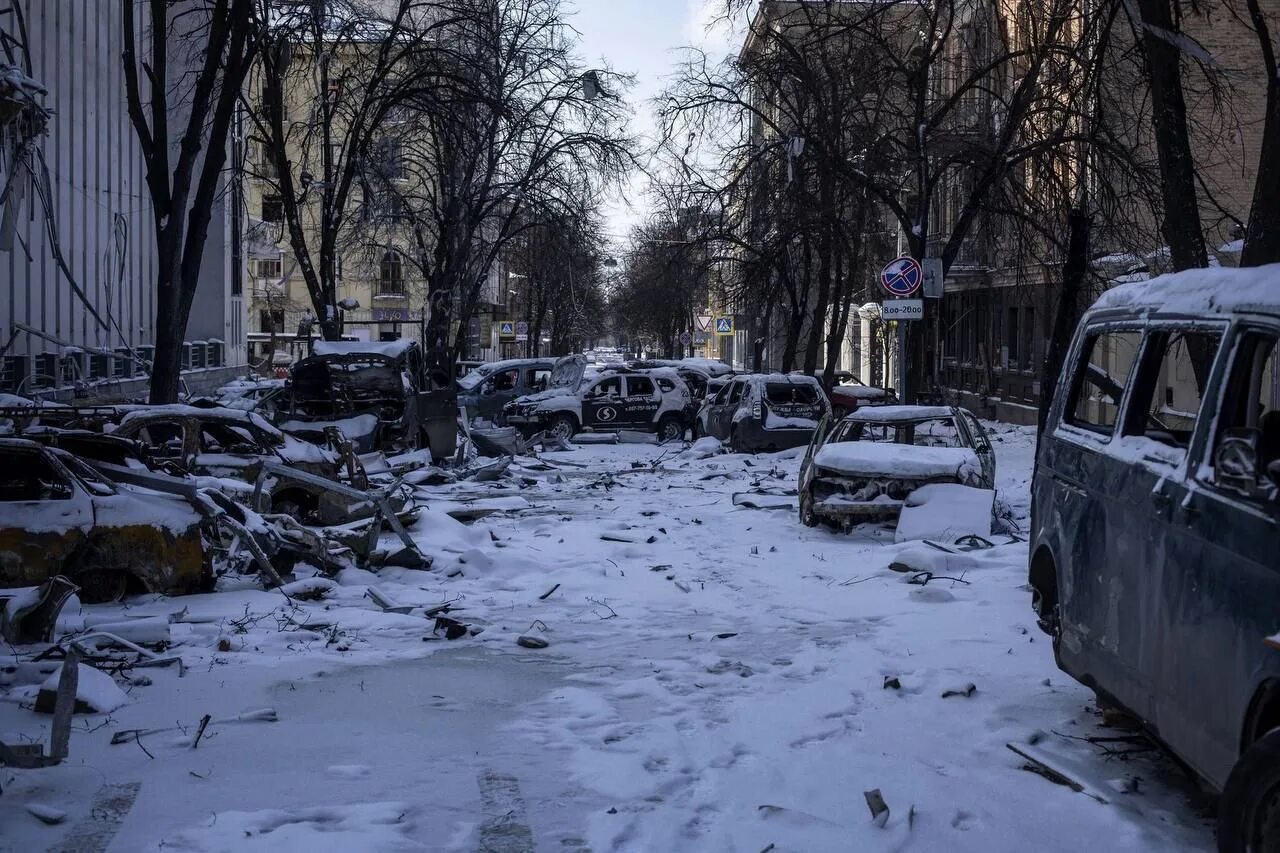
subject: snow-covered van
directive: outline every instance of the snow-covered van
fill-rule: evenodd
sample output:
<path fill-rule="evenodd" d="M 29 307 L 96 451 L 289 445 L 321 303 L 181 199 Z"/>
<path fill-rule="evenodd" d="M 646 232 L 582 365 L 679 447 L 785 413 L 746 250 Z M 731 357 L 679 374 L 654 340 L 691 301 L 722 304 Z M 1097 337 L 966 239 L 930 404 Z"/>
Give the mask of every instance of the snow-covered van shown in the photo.
<path fill-rule="evenodd" d="M 687 411 L 692 397 L 684 382 L 674 370 L 668 368 L 643 371 L 616 369 L 589 377 L 585 376 L 585 360 L 571 356 L 556 364 L 548 390 L 516 399 L 503 409 L 507 423 L 529 433 L 545 430 L 554 436 L 566 439 L 583 430 L 606 431 L 625 429 L 653 431 L 664 441 L 680 438 L 687 427 Z"/>
<path fill-rule="evenodd" d="M 809 442 L 819 421 L 830 412 L 830 405 L 819 382 L 813 377 L 802 374 L 748 374 L 735 376 L 713 397 L 706 401 L 697 415 L 694 431 L 699 435 L 716 437 L 738 452 L 783 450 L 804 445 Z"/>
<path fill-rule="evenodd" d="M 1079 323 L 1047 416 L 1033 481 L 1029 579 L 1041 626 L 1051 635 L 1058 666 L 1098 693 L 1100 703 L 1129 712 L 1214 789 L 1221 791 L 1218 832 L 1220 851 L 1280 850 L 1280 264 L 1261 268 L 1196 270 L 1121 285 L 1104 293 Z"/>

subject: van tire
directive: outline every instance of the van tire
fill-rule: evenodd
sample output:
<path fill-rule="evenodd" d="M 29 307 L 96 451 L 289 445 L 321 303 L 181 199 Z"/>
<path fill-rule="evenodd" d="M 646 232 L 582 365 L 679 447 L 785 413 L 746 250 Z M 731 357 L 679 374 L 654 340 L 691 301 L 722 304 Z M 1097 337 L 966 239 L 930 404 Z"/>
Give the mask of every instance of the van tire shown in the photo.
<path fill-rule="evenodd" d="M 684 428 L 679 418 L 675 416 L 667 416 L 659 421 L 656 432 L 660 442 L 664 443 L 681 439 L 683 438 Z"/>
<path fill-rule="evenodd" d="M 1248 748 L 1232 770 L 1220 798 L 1217 836 L 1219 853 L 1275 853 L 1280 850 L 1280 729 L 1276 729 L 1258 740 Z"/>
<path fill-rule="evenodd" d="M 73 580 L 80 588 L 77 593 L 82 604 L 107 604 L 119 602 L 127 595 L 129 586 L 129 574 L 123 570 L 107 569 L 91 569 L 75 575 Z"/>

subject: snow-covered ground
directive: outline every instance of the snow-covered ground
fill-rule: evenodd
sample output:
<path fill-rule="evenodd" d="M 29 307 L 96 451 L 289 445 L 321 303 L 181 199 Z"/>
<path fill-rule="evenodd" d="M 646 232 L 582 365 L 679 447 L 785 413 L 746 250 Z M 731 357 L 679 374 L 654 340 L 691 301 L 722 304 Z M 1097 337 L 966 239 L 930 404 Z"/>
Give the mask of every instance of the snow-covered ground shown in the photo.
<path fill-rule="evenodd" d="M 128 703 L 106 716 L 78 717 L 69 760 L 58 768 L 29 771 L 0 768 L 0 850 L 113 850 L 766 851 L 1083 851 L 1208 849 L 1213 826 L 1189 803 L 1187 782 L 1166 760 L 1127 741 L 1083 741 L 1126 734 L 1103 727 L 1090 693 L 1054 668 L 1049 640 L 1037 629 L 1025 583 L 1025 543 L 957 555 L 867 532 L 845 535 L 799 525 L 794 509 L 746 508 L 789 503 L 803 449 L 770 456 L 714 455 L 625 443 L 547 454 L 548 467 L 516 464 L 510 479 L 423 490 L 428 509 L 411 532 L 436 562 L 433 571 L 346 571 L 322 601 L 288 603 L 280 593 L 247 589 L 179 599 L 138 599 L 89 614 L 120 619 L 186 613 L 169 627 L 187 669 L 133 669 Z M 1025 528 L 1033 439 L 1027 430 L 995 425 L 1000 496 Z M 0 705 L 0 741 L 44 736 L 49 719 L 22 706 L 16 687 Z M 1006 746 L 1032 743 L 1086 787 L 1080 793 L 1022 769 L 1026 761 Z M 421 610 L 444 603 L 475 633 L 450 641 Z M 460 503 L 503 510 L 468 526 L 442 513 Z M 370 585 L 412 613 L 384 614 L 365 594 Z M 878 788 L 890 813 L 873 821 L 864 793 Z M 923 586 L 889 567 L 894 561 L 937 576 Z M 270 706 L 279 721 L 217 722 Z M 116 746 L 109 741 L 121 729 L 168 728 Z M 31 804 L 67 813 L 49 826 L 29 812 Z M 214 721 L 193 749 L 197 722 L 207 713 Z M 522 648 L 520 636 L 544 639 L 546 648 Z"/>

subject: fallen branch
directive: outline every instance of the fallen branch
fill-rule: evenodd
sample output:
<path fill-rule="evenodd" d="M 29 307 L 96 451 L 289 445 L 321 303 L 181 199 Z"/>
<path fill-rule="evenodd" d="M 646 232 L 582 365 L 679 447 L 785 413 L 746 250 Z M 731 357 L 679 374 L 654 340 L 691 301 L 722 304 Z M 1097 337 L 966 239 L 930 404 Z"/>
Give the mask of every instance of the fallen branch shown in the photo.
<path fill-rule="evenodd" d="M 546 592 L 539 596 L 539 600 L 545 600 L 554 593 L 560 587 L 560 583 L 556 583 L 553 587 Z"/>

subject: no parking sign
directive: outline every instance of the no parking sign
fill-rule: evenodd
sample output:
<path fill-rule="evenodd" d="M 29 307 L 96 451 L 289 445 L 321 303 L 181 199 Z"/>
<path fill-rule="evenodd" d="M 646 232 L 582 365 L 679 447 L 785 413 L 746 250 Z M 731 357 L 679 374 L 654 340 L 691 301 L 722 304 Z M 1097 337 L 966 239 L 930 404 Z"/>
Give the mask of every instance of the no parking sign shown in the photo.
<path fill-rule="evenodd" d="M 892 261 L 884 267 L 880 275 L 881 286 L 890 294 L 899 297 L 909 297 L 915 294 L 920 287 L 923 277 L 920 263 L 913 258 L 904 256 Z"/>

